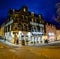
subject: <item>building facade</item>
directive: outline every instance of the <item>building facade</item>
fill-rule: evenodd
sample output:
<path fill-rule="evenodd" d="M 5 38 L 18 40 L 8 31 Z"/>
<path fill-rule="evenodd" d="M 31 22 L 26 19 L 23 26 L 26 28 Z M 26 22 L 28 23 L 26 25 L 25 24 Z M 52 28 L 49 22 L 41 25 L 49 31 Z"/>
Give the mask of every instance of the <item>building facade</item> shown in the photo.
<path fill-rule="evenodd" d="M 1 29 L 2 36 L 8 41 L 14 44 L 20 44 L 24 45 L 35 44 L 42 44 L 40 43 L 44 44 L 45 40 L 48 40 L 50 42 L 55 41 L 57 39 L 56 34 L 56 29 L 55 25 L 52 24 L 48 22 L 45 22 L 41 14 L 37 15 L 38 14 L 34 14 L 34 12 L 29 12 L 27 7 L 25 6 L 22 7 L 22 8 L 18 10 L 12 9 L 11 8 L 8 12 L 8 16 L 6 21 L 2 24 Z"/>
<path fill-rule="evenodd" d="M 56 37 L 56 29 L 55 25 L 54 25 L 50 23 L 46 23 L 45 25 L 46 31 L 46 35 L 49 42 L 51 42 L 57 40 Z"/>
<path fill-rule="evenodd" d="M 60 29 L 57 29 L 56 32 L 57 40 L 60 40 Z"/>
<path fill-rule="evenodd" d="M 34 12 L 29 12 L 27 7 L 25 6 L 22 7 L 22 8 L 18 10 L 16 10 L 12 9 L 14 10 L 10 9 L 8 13 L 8 17 L 5 23 L 3 24 L 5 24 L 4 28 L 4 32 L 6 40 L 11 41 L 9 42 L 16 43 L 16 41 L 19 45 L 19 43 L 23 44 L 23 41 L 25 45 L 28 44 L 37 44 L 44 43 L 44 39 L 43 41 L 42 36 L 43 36 L 45 32 L 44 28 L 45 30 L 45 21 L 43 19 L 41 14 L 39 15 L 34 14 Z M 9 38 L 9 39 L 8 40 L 8 38 Z"/>
<path fill-rule="evenodd" d="M 3 23 L 0 28 L 0 35 L 3 39 L 4 37 L 4 25 L 6 24 Z"/>

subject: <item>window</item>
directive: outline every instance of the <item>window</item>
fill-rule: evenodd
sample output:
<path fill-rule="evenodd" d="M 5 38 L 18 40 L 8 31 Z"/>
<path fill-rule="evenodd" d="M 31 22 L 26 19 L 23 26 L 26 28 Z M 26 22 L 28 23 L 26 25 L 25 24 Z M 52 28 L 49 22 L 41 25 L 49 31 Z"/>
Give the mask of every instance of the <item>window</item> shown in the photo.
<path fill-rule="evenodd" d="M 24 19 L 24 15 L 22 15 L 22 19 Z"/>
<path fill-rule="evenodd" d="M 18 23 L 15 23 L 14 26 L 14 30 L 18 29 Z"/>
<path fill-rule="evenodd" d="M 24 8 L 23 10 L 25 13 L 26 9 L 26 8 Z"/>
<path fill-rule="evenodd" d="M 4 30 L 5 30 L 6 33 L 7 31 L 7 27 L 6 26 Z"/>
<path fill-rule="evenodd" d="M 41 28 L 43 27 L 40 27 L 40 31 L 41 33 L 43 29 Z"/>
<path fill-rule="evenodd" d="M 39 15 L 40 20 L 41 19 L 41 15 Z"/>
<path fill-rule="evenodd" d="M 35 18 L 34 21 L 35 22 L 37 22 Z"/>
<path fill-rule="evenodd" d="M 32 22 L 34 22 L 34 19 L 32 17 Z"/>
<path fill-rule="evenodd" d="M 31 12 L 31 15 L 34 16 L 34 12 Z"/>
<path fill-rule="evenodd" d="M 8 25 L 8 33 L 10 30 L 10 25 Z"/>

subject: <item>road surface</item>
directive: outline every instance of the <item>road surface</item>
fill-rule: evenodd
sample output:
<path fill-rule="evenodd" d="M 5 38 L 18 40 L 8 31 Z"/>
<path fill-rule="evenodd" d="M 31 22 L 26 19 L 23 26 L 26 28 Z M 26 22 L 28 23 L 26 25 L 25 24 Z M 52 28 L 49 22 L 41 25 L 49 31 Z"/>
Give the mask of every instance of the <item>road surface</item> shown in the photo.
<path fill-rule="evenodd" d="M 42 46 L 44 47 L 40 47 L 26 46 L 22 46 L 18 48 L 16 47 L 10 47 L 2 43 L 0 43 L 0 59 L 60 59 L 60 47 L 58 46 L 44 46 L 46 47 Z"/>

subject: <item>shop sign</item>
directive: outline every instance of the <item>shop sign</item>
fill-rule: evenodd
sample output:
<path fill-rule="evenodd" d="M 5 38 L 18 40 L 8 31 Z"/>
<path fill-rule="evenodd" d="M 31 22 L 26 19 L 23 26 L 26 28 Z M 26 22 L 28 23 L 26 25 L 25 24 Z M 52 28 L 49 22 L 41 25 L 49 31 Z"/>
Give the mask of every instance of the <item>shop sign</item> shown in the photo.
<path fill-rule="evenodd" d="M 40 32 L 32 32 L 32 34 L 36 34 L 36 35 L 40 34 L 40 35 L 44 33 Z"/>
<path fill-rule="evenodd" d="M 50 36 L 54 36 L 56 34 L 49 32 L 48 35 Z"/>

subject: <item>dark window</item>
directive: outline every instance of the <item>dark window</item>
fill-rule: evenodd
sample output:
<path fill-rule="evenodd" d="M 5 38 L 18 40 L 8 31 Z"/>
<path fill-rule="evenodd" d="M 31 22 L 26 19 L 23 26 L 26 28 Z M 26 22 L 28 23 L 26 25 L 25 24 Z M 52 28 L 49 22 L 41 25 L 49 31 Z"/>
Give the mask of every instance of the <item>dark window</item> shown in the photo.
<path fill-rule="evenodd" d="M 4 30 L 5 30 L 6 33 L 7 31 L 7 27 L 6 26 Z"/>
<path fill-rule="evenodd" d="M 10 30 L 10 25 L 8 25 L 8 33 Z"/>

